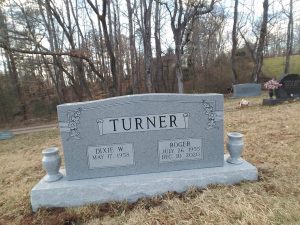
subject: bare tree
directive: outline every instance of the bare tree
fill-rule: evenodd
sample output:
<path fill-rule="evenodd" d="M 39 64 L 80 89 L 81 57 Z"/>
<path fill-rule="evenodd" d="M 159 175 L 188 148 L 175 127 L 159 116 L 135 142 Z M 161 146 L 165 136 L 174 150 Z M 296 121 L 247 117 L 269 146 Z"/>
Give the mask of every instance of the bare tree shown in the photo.
<path fill-rule="evenodd" d="M 283 5 L 282 8 L 283 13 L 287 16 L 288 20 L 287 34 L 286 37 L 286 57 L 285 62 L 284 73 L 289 73 L 290 69 L 290 56 L 291 56 L 293 51 L 294 33 L 294 21 L 293 10 L 293 6 L 294 0 L 290 0 L 289 5 L 289 10 L 284 9 Z"/>
<path fill-rule="evenodd" d="M 80 58 L 72 57 L 72 55 L 81 53 L 80 52 L 78 46 L 76 46 L 73 29 L 71 17 L 71 12 L 69 0 L 64 0 L 65 2 L 66 16 L 66 20 L 65 22 L 65 18 L 60 15 L 55 5 L 51 0 L 47 0 L 46 2 L 47 6 L 47 10 L 49 8 L 51 12 L 51 13 L 63 30 L 63 31 L 66 36 L 70 46 L 71 50 L 71 61 L 76 72 L 76 75 L 79 79 L 80 84 L 83 88 L 87 95 L 88 99 L 92 99 L 92 95 L 91 93 L 85 77 L 85 71 L 83 62 L 82 58 Z M 82 97 L 80 93 L 79 100 L 82 100 Z"/>
<path fill-rule="evenodd" d="M 263 16 L 261 24 L 260 33 L 257 49 L 255 57 L 255 64 L 254 68 L 252 72 L 252 78 L 254 82 L 258 82 L 260 76 L 263 63 L 263 52 L 267 35 L 268 16 L 269 2 L 268 0 L 264 0 L 263 5 Z"/>
<path fill-rule="evenodd" d="M 11 80 L 12 86 L 20 103 L 20 110 L 24 120 L 28 119 L 27 118 L 27 111 L 26 104 L 21 87 L 18 71 L 17 72 L 16 58 L 12 51 L 10 50 L 11 48 L 11 43 L 6 20 L 6 17 L 3 11 L 0 8 L 0 30 L 1 28 L 0 37 L 0 47 L 4 48 L 5 56 L 6 56 L 7 64 L 8 69 Z"/>
<path fill-rule="evenodd" d="M 153 91 L 152 82 L 152 57 L 151 36 L 151 20 L 152 6 L 153 0 L 148 0 L 148 4 L 146 0 L 142 0 L 142 3 L 140 9 L 141 9 L 141 13 L 142 23 L 141 30 L 143 39 L 144 55 L 145 75 L 145 80 L 146 84 L 147 92 L 150 93 Z"/>
<path fill-rule="evenodd" d="M 118 0 L 114 0 L 113 2 L 112 0 L 113 12 L 113 18 L 114 42 L 114 48 L 115 56 L 116 56 L 118 80 L 119 88 L 118 93 L 119 91 L 119 95 L 121 95 L 125 92 L 123 92 L 123 86 L 126 90 L 126 86 L 122 85 L 126 83 L 124 81 L 126 77 L 125 66 L 127 57 L 125 46 L 126 45 L 124 37 L 121 32 L 120 4 Z"/>
<path fill-rule="evenodd" d="M 109 0 L 103 0 L 102 3 L 102 14 L 100 14 L 99 9 L 97 4 L 95 5 L 91 0 L 87 0 L 88 3 L 91 7 L 97 16 L 98 20 L 101 22 L 103 30 L 106 47 L 110 58 L 110 68 L 112 76 L 113 81 L 112 90 L 112 96 L 117 96 L 118 94 L 118 83 L 116 65 L 116 59 L 113 48 L 113 42 L 112 38 L 109 34 L 107 25 L 106 20 L 108 4 L 109 4 Z"/>
<path fill-rule="evenodd" d="M 189 75 L 193 75 L 193 90 L 199 90 L 199 79 L 206 80 L 208 81 L 212 79 L 211 75 L 211 71 L 215 69 L 213 65 L 219 57 L 225 53 L 225 49 L 224 28 L 227 15 L 224 7 L 218 5 L 211 13 L 207 14 L 195 19 L 193 23 L 189 23 L 194 26 L 187 28 L 192 30 L 185 51 L 188 55 L 187 66 L 186 70 L 188 71 Z"/>
<path fill-rule="evenodd" d="M 168 3 L 164 3 L 169 13 L 171 21 L 171 26 L 174 40 L 175 44 L 176 64 L 176 74 L 178 86 L 178 93 L 184 93 L 183 79 L 182 66 L 182 57 L 184 45 L 186 44 L 189 39 L 189 32 L 187 32 L 187 26 L 194 18 L 208 13 L 212 11 L 216 0 L 211 0 L 207 6 L 206 1 L 188 1 L 185 5 L 182 0 L 174 0 L 172 6 Z"/>
<path fill-rule="evenodd" d="M 64 94 L 65 82 L 63 77 L 62 60 L 61 56 L 53 55 L 53 65 L 54 75 L 49 65 L 47 60 L 43 55 L 41 56 L 47 69 L 53 83 L 54 83 L 59 103 L 61 104 L 65 102 L 66 102 L 66 95 Z M 53 17 L 48 6 L 48 4 L 44 4 L 41 0 L 38 0 L 39 11 L 42 18 L 43 23 L 48 33 L 48 39 L 50 46 L 50 51 L 52 52 L 59 51 L 58 39 L 57 36 L 58 32 L 56 30 Z M 72 83 L 72 87 L 74 87 L 76 93 L 78 93 L 76 88 L 74 86 L 75 84 L 76 83 Z M 43 9 L 46 8 L 45 10 Z"/>
<path fill-rule="evenodd" d="M 233 25 L 232 34 L 232 44 L 231 57 L 231 61 L 232 77 L 233 83 L 237 83 L 238 79 L 236 64 L 236 57 L 238 41 L 237 36 L 237 32 L 238 14 L 238 0 L 235 0 L 234 11 Z"/>
<path fill-rule="evenodd" d="M 296 33 L 295 37 L 295 41 L 294 43 L 297 55 L 298 54 L 300 54 L 300 24 L 298 24 L 297 26 L 296 24 L 295 31 L 295 35 Z"/>
<path fill-rule="evenodd" d="M 136 0 L 133 1 L 133 5 L 131 4 L 131 0 L 126 0 L 127 4 L 128 20 L 129 30 L 129 34 L 130 54 L 130 58 L 131 72 L 130 76 L 131 78 L 132 88 L 133 94 L 140 92 L 139 91 L 137 76 L 138 71 L 137 73 L 136 58 L 136 53 L 135 38 L 134 31 L 133 20 L 134 10 L 136 10 Z"/>
<path fill-rule="evenodd" d="M 220 7 L 205 16 L 203 16 L 201 23 L 203 27 L 202 30 L 202 35 L 201 39 L 202 39 L 203 56 L 203 65 L 205 70 L 207 70 L 209 66 L 209 62 L 213 62 L 220 53 L 222 42 L 222 37 L 220 37 L 220 33 L 223 33 L 223 25 L 225 18 L 224 10 Z"/>
<path fill-rule="evenodd" d="M 156 66 L 156 84 L 155 86 L 157 90 L 157 92 L 162 92 L 164 87 L 163 84 L 164 84 L 163 77 L 163 69 L 161 53 L 162 52 L 161 45 L 161 39 L 160 35 L 161 25 L 161 17 L 160 13 L 161 9 L 161 6 L 157 0 L 155 3 L 155 28 L 154 32 L 156 53 L 156 58 L 155 62 Z"/>

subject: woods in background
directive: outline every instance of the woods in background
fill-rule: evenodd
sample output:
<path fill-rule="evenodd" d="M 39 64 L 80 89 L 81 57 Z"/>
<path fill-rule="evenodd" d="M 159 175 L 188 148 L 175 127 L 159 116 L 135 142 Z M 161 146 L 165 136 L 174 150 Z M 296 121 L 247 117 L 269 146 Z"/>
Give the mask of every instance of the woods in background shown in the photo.
<path fill-rule="evenodd" d="M 289 0 L 289 5 L 281 2 L 279 11 L 274 10 L 274 5 L 267 0 L 245 7 L 246 1 L 230 1 L 237 4 L 233 13 L 226 2 L 214 0 L 206 1 L 158 0 L 98 0 L 33 0 L 29 1 L 5 0 L 0 9 L 0 123 L 19 117 L 23 119 L 34 116 L 50 115 L 55 111 L 56 105 L 68 102 L 98 99 L 114 96 L 151 92 L 225 92 L 233 83 L 258 81 L 262 75 L 261 69 L 264 56 L 287 55 L 285 72 L 289 71 L 289 56 L 299 52 L 300 48 L 299 24 L 294 25 L 293 3 L 297 0 Z M 278 21 L 288 18 L 288 26 L 285 31 L 278 29 Z M 256 15 L 254 7 L 262 7 L 262 15 Z"/>

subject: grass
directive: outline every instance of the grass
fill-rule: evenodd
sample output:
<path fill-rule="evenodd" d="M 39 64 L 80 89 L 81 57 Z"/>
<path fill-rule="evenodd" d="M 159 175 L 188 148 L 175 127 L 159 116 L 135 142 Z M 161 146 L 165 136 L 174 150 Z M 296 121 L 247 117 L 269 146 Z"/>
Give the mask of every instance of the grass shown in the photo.
<path fill-rule="evenodd" d="M 253 105 L 242 109 L 237 108 L 239 99 L 225 99 L 225 132 L 238 131 L 245 134 L 245 149 L 243 157 L 257 167 L 259 171 L 259 182 L 242 182 L 241 184 L 228 186 L 214 185 L 204 189 L 191 188 L 184 193 L 175 193 L 171 192 L 164 195 L 146 199 L 140 199 L 137 203 L 131 204 L 124 202 L 117 202 L 73 208 L 49 209 L 42 209 L 35 213 L 31 213 L 30 202 L 30 190 L 44 175 L 41 164 L 41 150 L 52 145 L 60 146 L 59 134 L 58 130 L 53 130 L 23 135 L 18 135 L 13 139 L 0 142 L 0 224 L 83 224 L 87 225 L 106 224 L 125 224 L 136 225 L 144 224 L 153 225 L 180 224 L 184 225 L 193 224 L 249 224 L 253 225 L 270 224 L 284 224 L 295 225 L 300 223 L 300 129 L 299 125 L 300 117 L 300 101 L 269 107 L 260 105 L 263 97 L 247 98 Z"/>
<path fill-rule="evenodd" d="M 279 57 L 265 58 L 264 60 L 264 64 L 262 70 L 265 75 L 269 77 L 274 77 L 274 76 L 278 79 L 283 74 L 285 62 L 285 57 L 283 56 Z M 291 55 L 290 68 L 290 73 L 296 73 L 300 74 L 300 55 L 293 55 L 292 57 Z"/>

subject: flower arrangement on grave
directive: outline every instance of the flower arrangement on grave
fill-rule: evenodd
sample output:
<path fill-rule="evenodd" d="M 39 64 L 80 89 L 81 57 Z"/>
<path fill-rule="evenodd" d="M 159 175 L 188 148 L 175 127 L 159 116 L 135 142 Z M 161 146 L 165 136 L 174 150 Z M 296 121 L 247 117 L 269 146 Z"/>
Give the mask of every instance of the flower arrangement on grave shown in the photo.
<path fill-rule="evenodd" d="M 242 99 L 239 103 L 239 108 L 242 108 L 250 106 L 250 102 L 244 99 Z"/>
<path fill-rule="evenodd" d="M 274 78 L 268 81 L 269 82 L 264 83 L 264 87 L 269 90 L 269 95 L 272 100 L 274 94 L 274 90 L 277 89 L 283 85 L 274 79 Z"/>

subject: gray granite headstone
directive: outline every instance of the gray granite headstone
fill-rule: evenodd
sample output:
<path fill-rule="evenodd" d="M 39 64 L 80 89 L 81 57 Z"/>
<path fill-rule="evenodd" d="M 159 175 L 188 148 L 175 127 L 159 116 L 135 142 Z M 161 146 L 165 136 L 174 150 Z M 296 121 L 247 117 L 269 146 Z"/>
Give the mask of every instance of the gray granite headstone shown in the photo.
<path fill-rule="evenodd" d="M 0 131 L 0 140 L 4 140 L 13 138 L 13 136 L 14 136 L 12 132 L 8 130 L 3 130 L 5 131 Z"/>
<path fill-rule="evenodd" d="M 233 89 L 234 97 L 242 97 L 255 96 L 259 96 L 261 93 L 261 84 L 251 83 L 246 83 L 244 84 L 239 84 L 233 85 Z"/>
<path fill-rule="evenodd" d="M 223 95 L 217 94 L 190 95 L 186 94 L 145 94 L 119 97 L 109 99 L 77 103 L 64 104 L 57 107 L 61 137 L 65 161 L 66 176 L 68 180 L 135 174 L 213 167 L 224 166 L 223 131 Z"/>
<path fill-rule="evenodd" d="M 300 75 L 298 74 L 285 74 L 287 75 L 283 75 L 279 81 L 282 85 L 282 86 L 277 89 L 275 89 L 275 94 L 277 99 L 300 98 Z"/>
<path fill-rule="evenodd" d="M 223 95 L 217 94 L 191 95 L 179 94 L 149 94 L 145 95 L 126 96 L 97 101 L 67 104 L 58 106 L 59 123 L 65 161 L 65 169 L 60 170 L 63 178 L 54 182 L 47 182 L 47 174 L 31 189 L 31 200 L 32 210 L 36 211 L 42 207 L 72 207 L 95 203 L 101 203 L 113 201 L 127 201 L 132 202 L 142 197 L 154 196 L 169 191 L 183 192 L 190 187 L 206 187 L 211 184 L 233 184 L 246 180 L 257 180 L 258 174 L 257 169 L 252 165 L 244 160 L 239 164 L 228 163 L 228 155 L 224 156 L 223 129 Z"/>

